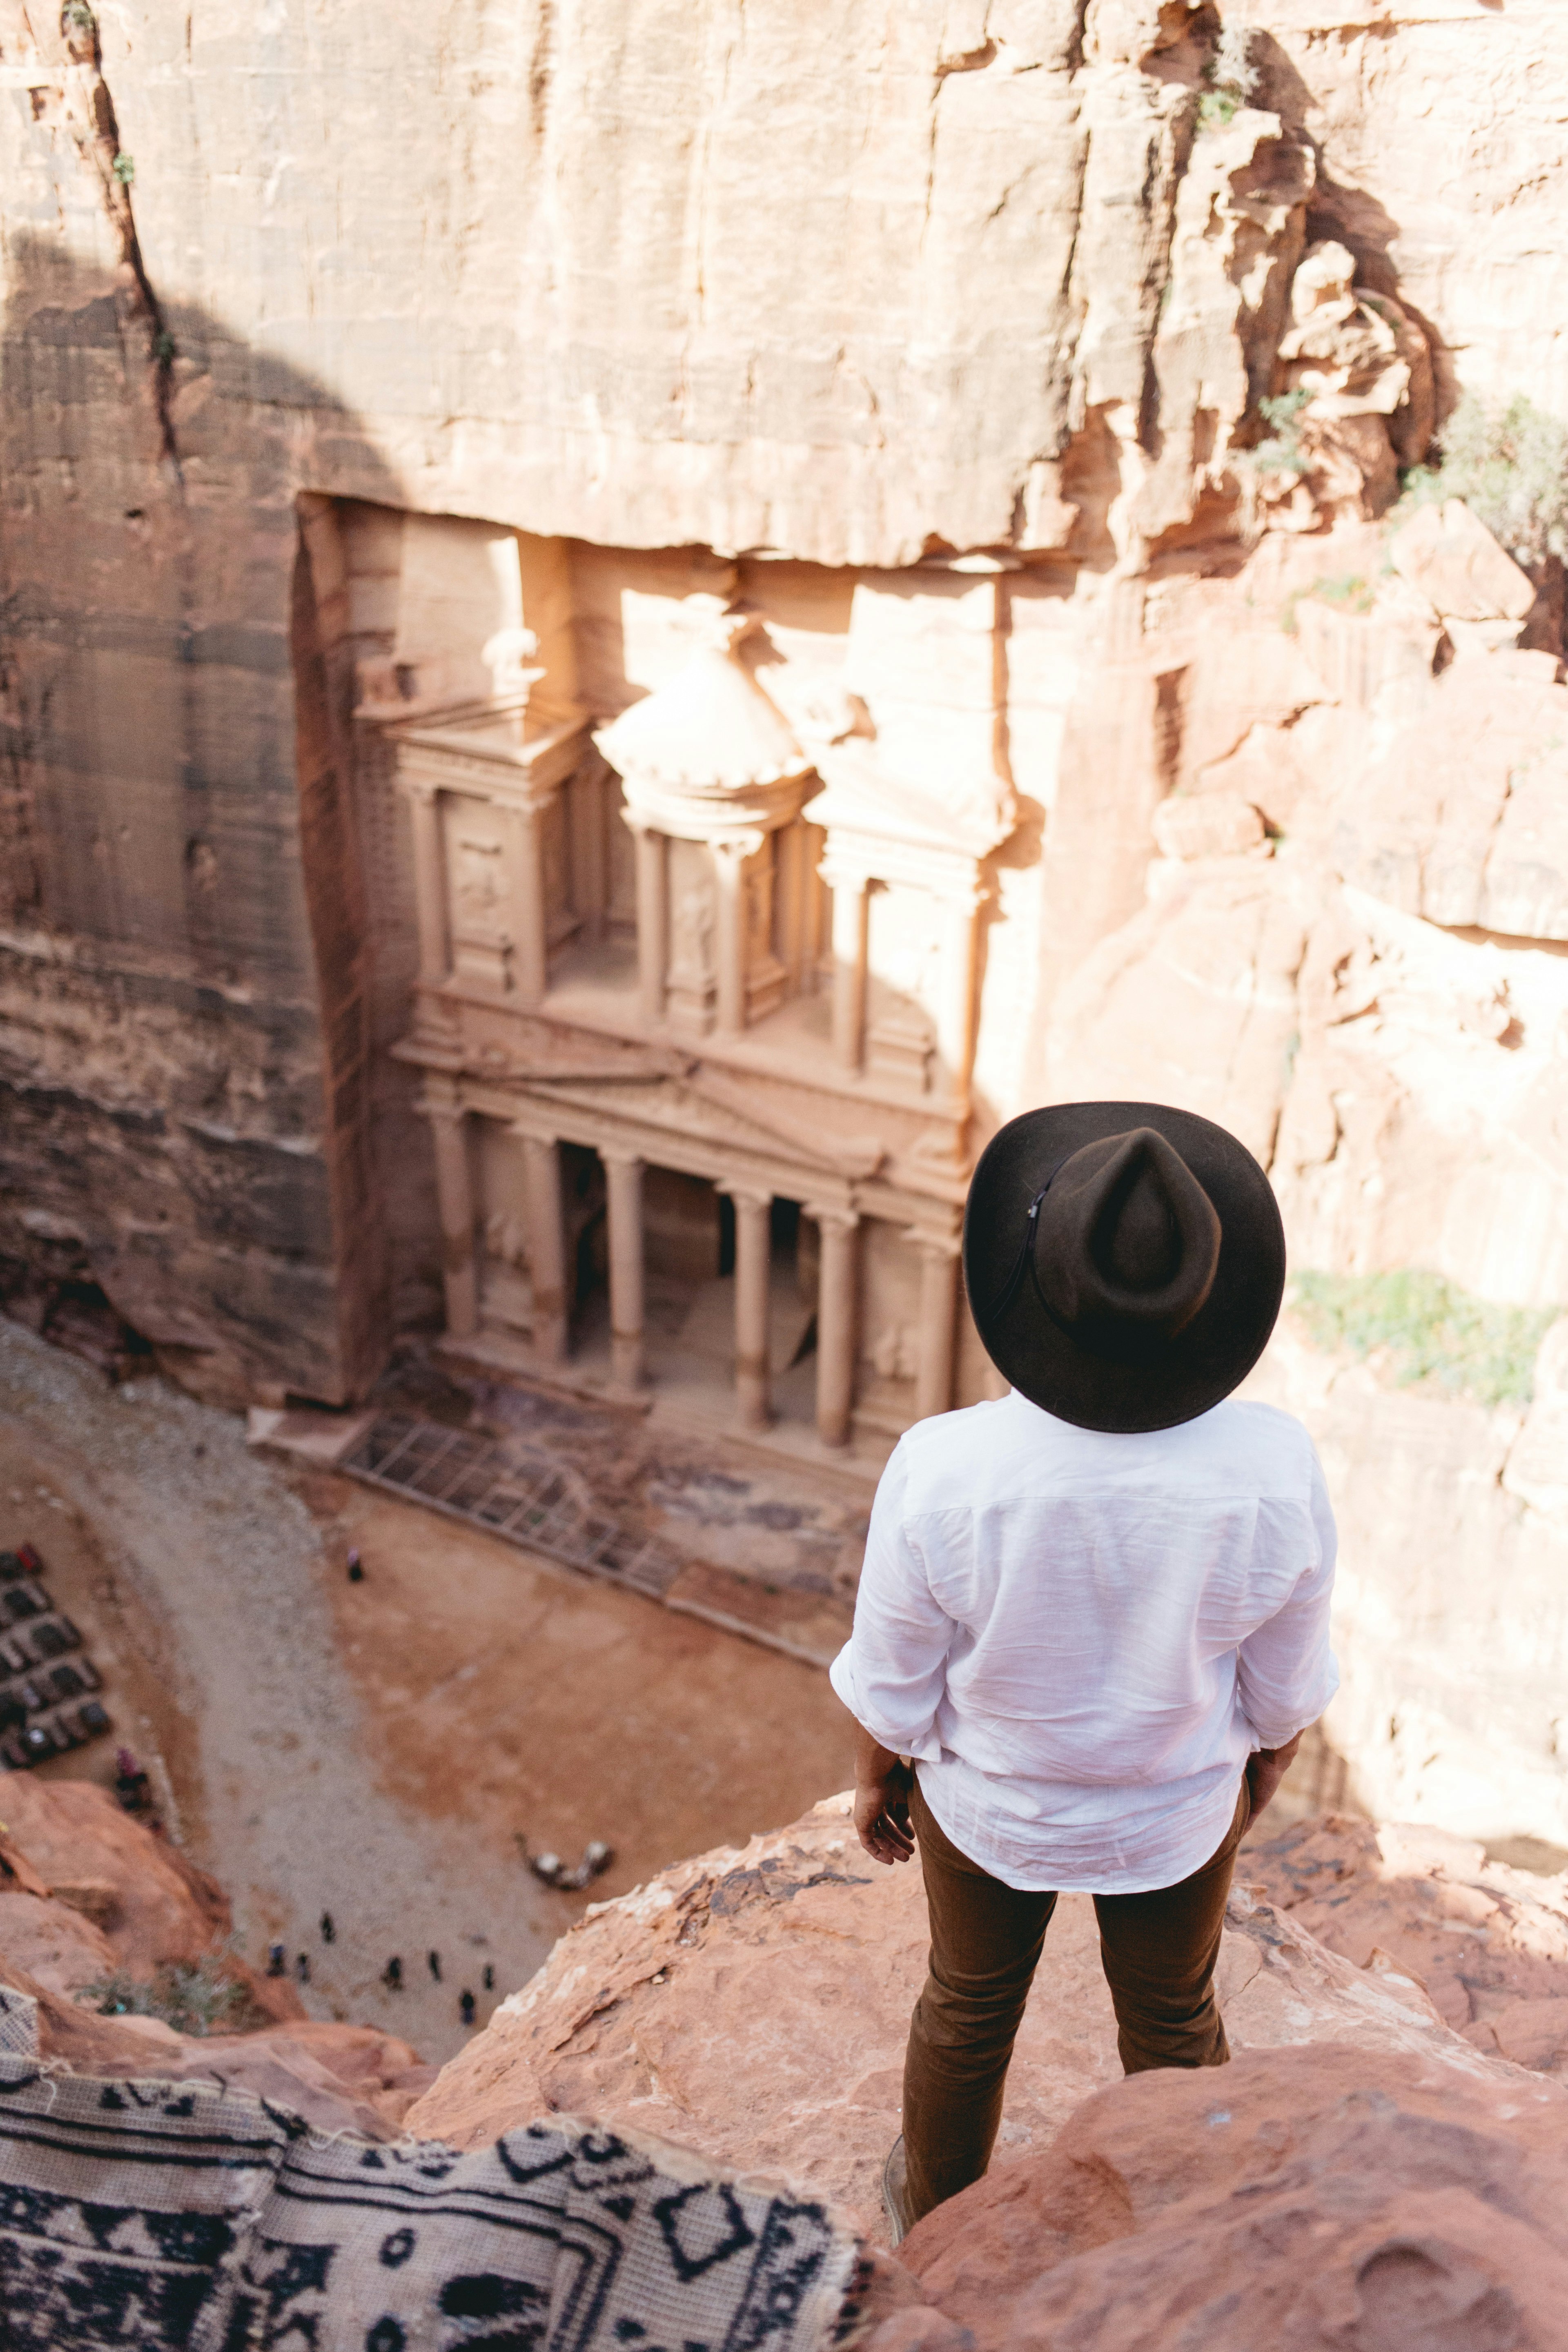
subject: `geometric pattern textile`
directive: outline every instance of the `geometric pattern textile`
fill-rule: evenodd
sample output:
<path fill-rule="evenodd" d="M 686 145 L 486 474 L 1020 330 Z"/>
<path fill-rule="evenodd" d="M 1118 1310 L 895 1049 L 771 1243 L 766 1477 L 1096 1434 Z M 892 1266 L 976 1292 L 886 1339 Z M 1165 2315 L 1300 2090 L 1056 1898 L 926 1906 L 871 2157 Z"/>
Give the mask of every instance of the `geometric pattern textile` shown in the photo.
<path fill-rule="evenodd" d="M 684 2150 L 558 2116 L 514 2130 L 483 2151 L 318 2135 L 288 2110 L 212 2084 L 104 2080 L 64 2072 L 38 2058 L 31 2001 L 0 1988 L 0 2343 L 13 2352 L 819 2352 L 855 2335 L 865 2266 L 854 2232 L 819 2203 L 723 2173 Z"/>

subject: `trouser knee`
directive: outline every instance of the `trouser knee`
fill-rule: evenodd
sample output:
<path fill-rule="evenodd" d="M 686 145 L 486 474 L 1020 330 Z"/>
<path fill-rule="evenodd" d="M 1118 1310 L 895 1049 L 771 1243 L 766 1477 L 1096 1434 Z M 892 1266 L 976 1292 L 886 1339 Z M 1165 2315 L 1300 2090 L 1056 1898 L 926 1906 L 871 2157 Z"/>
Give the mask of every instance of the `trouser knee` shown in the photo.
<path fill-rule="evenodd" d="M 1149 2009 L 1121 2000 L 1117 2002 L 1119 2052 L 1125 2074 L 1169 2068 L 1195 2068 L 1227 2063 L 1230 2055 L 1222 2017 L 1211 1989 L 1202 2004 L 1175 2011 L 1167 2006 Z"/>
<path fill-rule="evenodd" d="M 1028 1980 L 973 1990 L 945 1984 L 933 1975 L 928 1977 L 911 2017 L 911 2032 L 935 2057 L 946 2053 L 962 2053 L 972 2060 L 1010 2053 L 1024 2016 L 1029 1988 Z"/>

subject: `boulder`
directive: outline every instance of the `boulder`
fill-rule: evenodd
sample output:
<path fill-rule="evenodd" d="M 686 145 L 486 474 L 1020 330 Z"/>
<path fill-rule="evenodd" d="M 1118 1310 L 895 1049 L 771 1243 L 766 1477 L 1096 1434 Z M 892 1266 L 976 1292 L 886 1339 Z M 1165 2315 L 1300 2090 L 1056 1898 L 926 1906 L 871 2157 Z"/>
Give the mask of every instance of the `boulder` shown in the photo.
<path fill-rule="evenodd" d="M 1386 1826 L 1331 1815 L 1298 1823 L 1247 1848 L 1239 1872 L 1289 1922 L 1363 1969 L 1383 1959 L 1420 1983 L 1447 2023 L 1480 2047 L 1532 2070 L 1563 2074 L 1568 2044 L 1568 1875 L 1546 1876 L 1488 1861 L 1480 1844 L 1430 1827 Z"/>
<path fill-rule="evenodd" d="M 408 2131 L 476 2147 L 531 2116 L 559 2110 L 684 2142 L 744 2171 L 782 2171 L 855 2210 L 879 2232 L 879 2168 L 900 2126 L 902 2058 L 910 2012 L 923 1979 L 929 1938 L 919 1868 L 880 1869 L 860 1850 L 842 1796 L 824 1802 L 789 1828 L 681 1864 L 621 1899 L 594 1907 L 406 2116 Z M 1394 1968 L 1358 1969 L 1244 1888 L 1238 1891 L 1223 1944 L 1218 1986 L 1234 2049 L 1328 2040 L 1378 2053 L 1409 2051 L 1435 2072 L 1528 2085 L 1531 2079 L 1449 2031 L 1415 1979 Z M 1059 1903 L 1013 2062 L 995 2168 L 1043 2152 L 1082 2098 L 1121 2074 L 1091 1901 L 1071 1895 Z"/>
<path fill-rule="evenodd" d="M 1451 499 L 1442 503 L 1424 506 L 1392 537 L 1389 556 L 1401 576 L 1444 618 L 1476 624 L 1500 620 L 1522 624 L 1535 600 L 1536 589 L 1529 578 L 1463 499 Z"/>
<path fill-rule="evenodd" d="M 38 1881 L 55 1893 L 48 1910 L 60 1915 L 49 1927 L 64 1952 L 70 1939 L 95 1931 L 114 1967 L 146 1980 L 164 1965 L 193 1962 L 223 1946 L 232 1932 L 231 1908 L 220 1886 L 170 1843 L 125 1813 L 107 1789 L 88 1781 L 17 1773 L 5 1780 L 6 1830 Z M 244 1986 L 265 2014 L 283 2020 L 303 2016 L 302 2003 L 289 1980 L 264 1977 L 227 1954 L 225 1969 Z M 54 1982 L 54 1972 L 37 1969 L 20 1949 L 13 1956 L 5 1934 L 5 1897 L 0 1896 L 0 1956 L 15 1957 L 21 1969 Z"/>
<path fill-rule="evenodd" d="M 966 2329 L 976 2352 L 1141 2352 L 1154 2346 L 1229 2352 L 1544 2352 L 1563 2343 L 1563 2309 L 1568 2288 L 1568 2096 L 1559 2085 L 1458 2080 L 1417 2057 L 1327 2045 L 1245 2053 L 1221 2073 L 1142 2074 L 1088 2099 L 1048 2149 L 998 2170 L 920 2222 L 899 2251 L 948 2326 Z M 872 2352 L 901 2352 L 892 2321 L 872 2341 Z"/>
<path fill-rule="evenodd" d="M 84 1986 L 110 1975 L 116 1965 L 115 1950 L 102 1931 L 77 1910 L 60 1902 L 23 1892 L 0 1892 L 0 1952 L 9 1963 L 64 1996 L 72 1996 Z"/>

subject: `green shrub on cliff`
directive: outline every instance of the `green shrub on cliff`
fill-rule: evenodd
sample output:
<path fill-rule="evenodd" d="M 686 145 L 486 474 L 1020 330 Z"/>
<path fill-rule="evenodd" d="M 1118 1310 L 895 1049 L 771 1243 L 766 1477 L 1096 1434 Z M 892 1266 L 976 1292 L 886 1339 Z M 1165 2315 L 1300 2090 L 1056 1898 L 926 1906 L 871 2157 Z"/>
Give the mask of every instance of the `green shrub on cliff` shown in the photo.
<path fill-rule="evenodd" d="M 155 2017 L 182 2033 L 202 2037 L 213 2032 L 250 2031 L 269 2021 L 255 2001 L 247 1985 L 228 1973 L 224 1953 L 204 1956 L 193 1963 L 171 1963 L 160 1968 L 151 1980 L 139 1979 L 121 1969 L 82 1988 L 76 1997 L 79 2002 L 106 2016 L 134 2015 Z"/>
<path fill-rule="evenodd" d="M 1412 1269 L 1360 1276 L 1309 1272 L 1295 1276 L 1291 1304 L 1318 1347 L 1345 1349 L 1362 1360 L 1377 1356 L 1397 1386 L 1428 1385 L 1489 1406 L 1530 1402 L 1536 1353 L 1558 1310 L 1521 1308 L 1484 1303 L 1436 1273 Z"/>
<path fill-rule="evenodd" d="M 1220 29 L 1213 55 L 1205 69 L 1205 89 L 1199 100 L 1197 119 L 1200 131 L 1226 127 L 1249 100 L 1259 79 L 1258 69 L 1251 60 L 1251 28 L 1227 26 Z"/>
<path fill-rule="evenodd" d="M 1441 430 L 1439 465 L 1412 469 L 1405 478 L 1405 495 L 1394 516 L 1396 522 L 1416 504 L 1461 498 L 1507 550 L 1522 564 L 1538 564 L 1550 555 L 1568 557 L 1568 425 L 1521 394 L 1502 405 L 1467 393 Z"/>

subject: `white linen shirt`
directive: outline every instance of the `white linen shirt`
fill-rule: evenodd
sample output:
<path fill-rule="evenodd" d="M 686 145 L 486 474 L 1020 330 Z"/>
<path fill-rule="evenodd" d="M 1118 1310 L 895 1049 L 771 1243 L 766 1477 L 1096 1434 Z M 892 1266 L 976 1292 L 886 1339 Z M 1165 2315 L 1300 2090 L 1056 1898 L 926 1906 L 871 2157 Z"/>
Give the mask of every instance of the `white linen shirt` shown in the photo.
<path fill-rule="evenodd" d="M 1012 1887 L 1127 1894 L 1178 1884 L 1215 1853 L 1231 1822 L 1245 1760 L 1256 1748 L 1279 1748 L 1318 1717 L 1339 1685 L 1327 1628 L 1337 1537 L 1321 1471 L 1306 1428 L 1276 1407 L 1231 1399 L 1176 1428 L 1140 1435 L 1088 1432 L 1047 1414 L 1015 1391 L 1007 1398 L 921 1421 L 901 1437 L 877 1490 L 851 1637 L 830 1668 L 834 1690 L 879 1743 L 916 1761 L 921 1791 L 942 1830 L 964 1854 Z"/>

